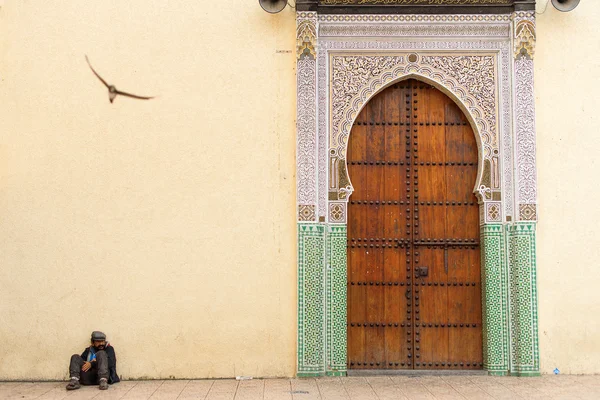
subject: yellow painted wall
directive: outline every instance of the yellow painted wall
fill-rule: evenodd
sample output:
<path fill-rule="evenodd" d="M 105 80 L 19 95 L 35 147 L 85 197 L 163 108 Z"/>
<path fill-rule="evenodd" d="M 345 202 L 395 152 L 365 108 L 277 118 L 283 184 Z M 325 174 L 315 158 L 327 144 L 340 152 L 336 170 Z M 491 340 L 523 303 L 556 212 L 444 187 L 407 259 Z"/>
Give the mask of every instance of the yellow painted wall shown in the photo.
<path fill-rule="evenodd" d="M 295 372 L 296 314 L 295 154 L 295 20 L 291 9 L 272 17 L 261 10 L 256 1 L 134 1 L 106 0 L 101 2 L 0 0 L 0 379 L 56 379 L 65 377 L 69 355 L 82 350 L 92 329 L 104 329 L 117 349 L 120 374 L 127 378 L 290 376 Z M 600 146 L 600 105 L 598 100 L 600 3 L 585 0 L 573 13 L 559 14 L 551 6 L 539 16 L 536 70 L 539 197 L 538 261 L 541 359 L 543 372 L 599 373 L 600 367 L 600 295 L 598 291 L 600 244 L 596 235 L 600 192 L 596 189 L 596 155 Z M 85 64 L 84 53 L 103 76 L 120 89 L 159 97 L 147 102 L 118 97 L 111 106 L 106 91 Z"/>
<path fill-rule="evenodd" d="M 255 1 L 153 1 L 143 0 L 61 1 L 3 0 L 0 7 L 0 379 L 53 379 L 66 377 L 69 355 L 83 350 L 93 329 L 105 330 L 118 352 L 118 372 L 127 378 L 266 376 L 292 376 L 295 372 L 296 309 L 295 138 L 295 13 L 289 9 L 275 17 L 264 12 Z M 86 66 L 85 53 L 104 78 L 124 91 L 159 97 L 148 102 L 118 97 L 111 106 L 107 91 Z"/>
<path fill-rule="evenodd" d="M 571 13 L 560 13 L 550 5 L 544 13 L 536 17 L 538 38 L 535 61 L 538 172 L 539 188 L 538 261 L 540 340 L 542 370 L 549 373 L 556 367 L 563 373 L 600 373 L 600 237 L 599 233 L 600 209 L 600 192 L 597 182 L 600 170 L 597 159 L 600 151 L 600 31 L 600 1 L 584 0 Z M 538 11 L 543 12 L 545 1 L 538 1 Z"/>

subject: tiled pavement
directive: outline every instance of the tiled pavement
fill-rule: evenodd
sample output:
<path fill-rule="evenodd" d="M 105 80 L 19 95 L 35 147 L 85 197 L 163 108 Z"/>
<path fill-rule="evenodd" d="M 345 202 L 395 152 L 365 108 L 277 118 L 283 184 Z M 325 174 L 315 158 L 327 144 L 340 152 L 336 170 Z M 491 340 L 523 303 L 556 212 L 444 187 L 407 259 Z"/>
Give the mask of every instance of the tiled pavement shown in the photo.
<path fill-rule="evenodd" d="M 537 378 L 470 376 L 394 376 L 294 379 L 217 380 L 125 381 L 112 386 L 107 391 L 99 391 L 97 387 L 83 387 L 79 390 L 66 392 L 65 388 L 66 382 L 0 382 L 0 399 L 86 399 L 102 400 L 107 399 L 167 399 L 171 400 L 182 399 L 299 400 L 328 399 L 334 400 L 345 399 L 359 400 L 366 399 L 511 399 L 600 399 L 600 376 L 550 375 Z"/>

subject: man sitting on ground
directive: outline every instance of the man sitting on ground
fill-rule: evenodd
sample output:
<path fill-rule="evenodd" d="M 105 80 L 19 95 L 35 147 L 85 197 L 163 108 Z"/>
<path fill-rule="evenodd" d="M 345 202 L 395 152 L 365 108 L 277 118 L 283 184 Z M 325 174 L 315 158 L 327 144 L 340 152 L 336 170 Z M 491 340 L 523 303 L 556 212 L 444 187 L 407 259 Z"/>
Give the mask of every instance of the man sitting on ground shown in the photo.
<path fill-rule="evenodd" d="M 120 381 L 116 371 L 116 358 L 114 349 L 106 340 L 106 334 L 95 330 L 91 335 L 91 346 L 85 349 L 81 355 L 75 354 L 71 357 L 69 372 L 70 374 L 70 381 L 65 388 L 68 390 L 80 389 L 80 380 L 82 385 L 94 385 L 99 384 L 99 389 L 104 390 L 108 389 L 108 384 L 116 383 Z"/>

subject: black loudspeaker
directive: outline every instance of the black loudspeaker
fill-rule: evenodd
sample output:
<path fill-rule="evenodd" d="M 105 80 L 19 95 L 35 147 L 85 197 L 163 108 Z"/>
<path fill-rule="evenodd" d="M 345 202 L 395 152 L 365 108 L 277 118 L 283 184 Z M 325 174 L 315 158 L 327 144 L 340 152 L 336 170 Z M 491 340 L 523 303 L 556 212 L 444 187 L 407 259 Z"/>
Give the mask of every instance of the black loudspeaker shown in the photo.
<path fill-rule="evenodd" d="M 259 3 L 263 9 L 267 12 L 272 14 L 281 12 L 286 6 L 287 4 L 287 0 L 259 0 Z"/>
<path fill-rule="evenodd" d="M 550 0 L 552 1 L 552 5 L 558 10 L 562 12 L 568 12 L 576 8 L 580 1 L 581 0 Z"/>

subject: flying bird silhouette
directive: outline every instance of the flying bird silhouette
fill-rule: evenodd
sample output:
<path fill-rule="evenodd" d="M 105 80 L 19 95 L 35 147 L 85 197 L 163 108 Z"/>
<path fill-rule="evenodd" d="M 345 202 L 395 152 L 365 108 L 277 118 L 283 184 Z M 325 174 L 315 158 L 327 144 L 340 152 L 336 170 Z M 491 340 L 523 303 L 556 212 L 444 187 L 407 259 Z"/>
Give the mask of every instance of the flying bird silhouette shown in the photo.
<path fill-rule="evenodd" d="M 110 85 L 95 71 L 86 54 L 85 58 L 90 68 L 94 74 L 107 88 L 109 92 L 109 99 L 112 104 L 117 95 L 120 95 L 143 100 L 153 99 L 154 97 L 139 96 L 121 91 L 117 90 L 114 85 Z"/>

